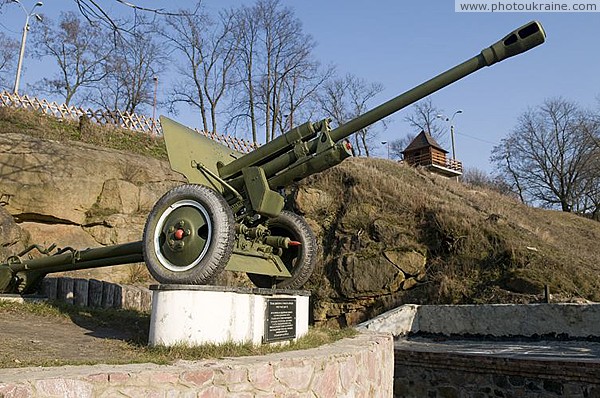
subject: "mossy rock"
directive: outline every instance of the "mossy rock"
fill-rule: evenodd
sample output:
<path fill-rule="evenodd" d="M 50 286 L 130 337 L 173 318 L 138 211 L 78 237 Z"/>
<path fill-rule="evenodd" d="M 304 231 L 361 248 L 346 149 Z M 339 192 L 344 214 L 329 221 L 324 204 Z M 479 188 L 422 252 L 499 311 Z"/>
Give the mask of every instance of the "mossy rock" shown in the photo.
<path fill-rule="evenodd" d="M 384 252 L 384 257 L 402 271 L 406 276 L 415 276 L 424 274 L 426 269 L 426 264 L 427 258 L 422 254 L 415 251 L 388 250 Z"/>
<path fill-rule="evenodd" d="M 542 293 L 544 289 L 544 284 L 541 283 L 528 276 L 523 272 L 512 272 L 501 281 L 500 286 L 501 287 L 507 290 L 515 293 L 526 294 L 532 294 L 536 295 Z"/>
<path fill-rule="evenodd" d="M 375 256 L 367 258 L 362 257 L 354 253 L 347 253 L 340 258 L 334 273 L 334 280 L 340 294 L 345 297 L 350 298 L 369 297 L 389 294 L 399 289 L 404 278 L 404 274 L 396 267 L 388 261 L 382 256 Z"/>

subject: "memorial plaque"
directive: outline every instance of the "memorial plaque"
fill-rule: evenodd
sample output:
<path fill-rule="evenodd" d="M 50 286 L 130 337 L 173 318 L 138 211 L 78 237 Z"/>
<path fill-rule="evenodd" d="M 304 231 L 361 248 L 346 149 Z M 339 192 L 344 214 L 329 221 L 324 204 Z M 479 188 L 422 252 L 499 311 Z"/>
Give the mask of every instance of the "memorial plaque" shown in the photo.
<path fill-rule="evenodd" d="M 271 342 L 289 340 L 296 338 L 296 298 L 266 298 L 265 329 L 264 342 Z"/>

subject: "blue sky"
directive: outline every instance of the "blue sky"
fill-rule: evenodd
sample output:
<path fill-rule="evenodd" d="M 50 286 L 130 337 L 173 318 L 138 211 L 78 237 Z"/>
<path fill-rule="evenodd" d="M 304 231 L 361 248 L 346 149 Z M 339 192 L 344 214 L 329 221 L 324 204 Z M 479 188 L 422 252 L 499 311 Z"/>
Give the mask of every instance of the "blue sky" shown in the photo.
<path fill-rule="evenodd" d="M 383 83 L 385 89 L 371 105 L 383 102 L 473 56 L 517 27 L 533 19 L 542 22 L 548 36 L 545 44 L 529 52 L 482 70 L 432 95 L 432 102 L 449 115 L 460 108 L 464 112 L 455 117 L 457 158 L 467 167 L 474 167 L 491 172 L 494 166 L 489 163 L 490 150 L 515 126 L 518 116 L 529 107 L 541 104 L 545 99 L 560 96 L 590 108 L 599 109 L 600 84 L 600 13 L 455 13 L 453 0 L 379 0 L 375 1 L 357 0 L 282 0 L 283 4 L 292 7 L 304 26 L 305 32 L 310 33 L 318 44 L 315 54 L 323 62 L 336 64 L 340 75 L 351 73 L 368 81 Z M 415 132 L 402 120 L 411 111 L 410 106 L 390 117 L 387 130 L 381 132 L 377 141 L 390 141 Z M 4 6 L 0 28 L 18 38 L 24 18 L 22 10 L 11 4 Z M 49 67 L 29 60 L 22 80 L 23 84 L 39 79 Z M 73 9 L 73 2 L 48 0 L 40 10 L 52 17 L 66 9 Z M 235 0 L 204 0 L 205 7 L 210 11 L 251 2 Z M 138 4 L 153 7 L 179 8 L 191 2 L 138 0 Z M 127 11 L 110 0 L 98 0 L 118 14 Z M 194 116 L 185 111 L 176 116 L 184 123 L 193 125 Z M 378 155 L 385 156 L 385 148 L 380 145 Z M 22 0 L 29 8 L 34 1 Z M 442 144 L 450 150 L 449 139 Z M 168 78 L 160 80 L 167 85 Z"/>

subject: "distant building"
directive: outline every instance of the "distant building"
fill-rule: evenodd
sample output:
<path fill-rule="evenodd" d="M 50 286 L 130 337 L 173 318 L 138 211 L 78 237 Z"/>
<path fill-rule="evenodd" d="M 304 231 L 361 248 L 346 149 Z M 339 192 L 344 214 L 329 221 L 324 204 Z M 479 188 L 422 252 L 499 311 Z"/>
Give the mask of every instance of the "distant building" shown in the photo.
<path fill-rule="evenodd" d="M 427 168 L 432 172 L 447 177 L 457 177 L 462 175 L 462 163 L 454 159 L 448 159 L 446 155 L 449 152 L 442 148 L 428 132 L 421 131 L 407 147 L 402 152 L 403 158 L 406 163 L 412 166 L 421 166 Z"/>

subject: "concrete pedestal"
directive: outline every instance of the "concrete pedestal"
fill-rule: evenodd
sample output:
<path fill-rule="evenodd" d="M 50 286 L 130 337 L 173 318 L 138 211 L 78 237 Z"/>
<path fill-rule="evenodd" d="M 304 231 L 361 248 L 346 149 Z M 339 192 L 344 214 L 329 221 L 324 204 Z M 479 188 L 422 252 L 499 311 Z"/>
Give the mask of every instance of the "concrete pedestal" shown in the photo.
<path fill-rule="evenodd" d="M 265 342 L 282 341 L 298 338 L 307 333 L 308 329 L 309 303 L 309 291 L 259 289 L 193 285 L 155 285 L 150 287 L 153 293 L 149 338 L 149 345 L 167 345 L 185 344 L 190 346 L 211 343 L 221 344 L 227 342 L 260 344 Z"/>

